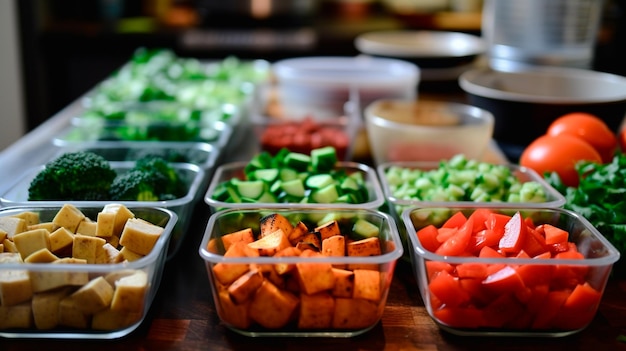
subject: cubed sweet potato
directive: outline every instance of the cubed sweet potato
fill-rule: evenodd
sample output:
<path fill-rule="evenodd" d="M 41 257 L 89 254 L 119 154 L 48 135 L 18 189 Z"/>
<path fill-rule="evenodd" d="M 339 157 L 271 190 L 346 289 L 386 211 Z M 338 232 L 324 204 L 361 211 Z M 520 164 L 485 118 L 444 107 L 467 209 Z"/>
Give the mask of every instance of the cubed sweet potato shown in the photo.
<path fill-rule="evenodd" d="M 333 320 L 335 302 L 333 297 L 329 294 L 325 292 L 321 292 L 313 295 L 303 294 L 300 295 L 300 307 L 298 321 L 298 328 L 305 329 L 317 329 L 330 328 Z"/>
<path fill-rule="evenodd" d="M 262 273 L 258 270 L 250 270 L 241 276 L 232 283 L 228 288 L 228 292 L 232 300 L 237 304 L 241 304 L 248 300 L 253 295 L 263 282 L 264 278 Z"/>
<path fill-rule="evenodd" d="M 250 317 L 262 326 L 268 328 L 280 328 L 285 326 L 293 317 L 296 309 L 299 303 L 299 299 L 294 295 L 288 291 L 279 289 L 266 279 L 263 284 L 258 288 L 250 303 L 249 310 Z"/>
<path fill-rule="evenodd" d="M 354 286 L 354 273 L 348 270 L 342 269 L 333 268 L 333 273 L 335 276 L 335 285 L 331 292 L 333 296 L 338 297 L 350 298 L 353 296 Z"/>
<path fill-rule="evenodd" d="M 249 265 L 244 263 L 225 263 L 221 262 L 214 265 L 212 269 L 216 279 L 221 283 L 227 285 L 233 282 L 238 278 L 249 270 Z M 250 249 L 247 244 L 243 242 L 237 242 L 230 247 L 228 251 L 223 255 L 226 257 L 258 257 L 259 255 L 257 250 Z"/>
<path fill-rule="evenodd" d="M 332 327 L 338 329 L 358 329 L 370 327 L 376 323 L 380 317 L 378 306 L 377 304 L 368 300 L 348 298 L 335 298 L 335 311 L 333 317 Z"/>
<path fill-rule="evenodd" d="M 363 239 L 351 242 L 346 245 L 346 251 L 348 256 L 360 256 L 358 257 L 376 256 L 381 255 L 381 250 L 380 241 L 378 237 L 371 237 L 369 238 Z M 378 265 L 374 264 L 350 264 L 348 268 L 352 270 L 357 269 L 369 269 L 378 270 Z"/>
<path fill-rule="evenodd" d="M 339 226 L 337 221 L 336 220 L 332 220 L 330 221 L 325 223 L 315 228 L 315 232 L 317 232 L 320 234 L 320 238 L 322 241 L 327 238 L 334 236 L 341 236 L 341 234 Z"/>
<path fill-rule="evenodd" d="M 249 303 L 239 304 L 235 304 L 231 299 L 227 290 L 220 290 L 218 294 L 219 305 L 217 307 L 220 318 L 226 323 L 236 328 L 245 329 L 249 328 L 252 322 L 248 310 Z"/>
<path fill-rule="evenodd" d="M 354 287 L 353 298 L 359 298 L 369 300 L 376 302 L 380 300 L 381 296 L 381 279 L 379 271 L 371 270 L 357 269 L 353 271 L 354 275 Z"/>
<path fill-rule="evenodd" d="M 273 256 L 277 252 L 283 249 L 291 246 L 291 245 L 285 233 L 282 229 L 277 229 L 276 231 L 269 233 L 253 242 L 246 244 L 251 248 L 257 250 L 260 256 Z"/>
<path fill-rule="evenodd" d="M 226 234 L 221 237 L 224 249 L 224 250 L 228 250 L 233 243 L 238 241 L 242 241 L 246 243 L 250 243 L 254 241 L 254 236 L 253 232 L 251 228 L 246 228 L 232 233 Z"/>
<path fill-rule="evenodd" d="M 334 287 L 336 278 L 332 270 L 333 268 L 331 264 L 326 262 L 300 262 L 296 264 L 301 290 L 308 294 L 314 294 L 323 291 L 332 289 Z M 304 258 L 315 257 L 323 257 L 323 255 L 310 250 L 304 250 L 300 256 Z"/>
<path fill-rule="evenodd" d="M 301 241 L 301 240 L 305 235 L 309 233 L 309 230 L 307 226 L 304 222 L 300 221 L 294 226 L 292 231 L 288 234 L 288 238 L 292 246 L 296 246 L 297 243 Z"/>
<path fill-rule="evenodd" d="M 303 252 L 299 249 L 291 246 L 277 252 L 273 257 L 295 257 L 299 256 Z M 282 275 L 287 273 L 291 271 L 295 268 L 295 264 L 291 263 L 274 263 L 274 269 L 278 275 Z"/>
<path fill-rule="evenodd" d="M 277 213 L 273 213 L 263 217 L 260 221 L 260 236 L 261 238 L 280 229 L 285 235 L 289 236 L 294 227 L 286 217 L 281 214 Z"/>

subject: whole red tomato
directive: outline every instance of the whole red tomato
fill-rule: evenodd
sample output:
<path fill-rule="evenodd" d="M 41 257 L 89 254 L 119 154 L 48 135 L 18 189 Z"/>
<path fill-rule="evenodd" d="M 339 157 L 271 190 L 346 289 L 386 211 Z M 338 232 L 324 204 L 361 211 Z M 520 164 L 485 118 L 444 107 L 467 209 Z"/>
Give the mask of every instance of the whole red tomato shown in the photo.
<path fill-rule="evenodd" d="M 566 134 L 559 135 L 544 135 L 536 139 L 526 147 L 521 156 L 520 161 L 520 165 L 534 170 L 541 175 L 543 175 L 548 172 L 555 172 L 558 174 L 565 185 L 576 187 L 579 183 L 579 177 L 575 167 L 576 163 L 582 160 L 600 163 L 602 159 L 599 153 L 589 143 L 578 137 Z"/>
<path fill-rule="evenodd" d="M 622 153 L 626 153 L 626 128 L 622 128 L 624 129 L 621 129 L 618 136 L 620 149 Z"/>
<path fill-rule="evenodd" d="M 552 135 L 556 135 L 567 134 L 579 137 L 586 141 L 597 150 L 601 157 L 603 162 L 607 163 L 611 161 L 618 146 L 618 140 L 616 135 L 607 125 L 603 120 L 593 114 L 582 112 L 574 112 L 562 116 L 553 121 L 545 134 Z"/>

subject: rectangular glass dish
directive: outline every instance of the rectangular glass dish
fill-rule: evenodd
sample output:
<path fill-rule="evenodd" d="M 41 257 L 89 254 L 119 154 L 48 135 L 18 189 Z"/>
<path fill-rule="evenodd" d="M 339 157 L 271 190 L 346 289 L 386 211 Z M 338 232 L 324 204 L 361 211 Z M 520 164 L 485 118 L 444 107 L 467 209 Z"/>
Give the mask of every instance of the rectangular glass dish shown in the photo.
<path fill-rule="evenodd" d="M 199 248 L 199 254 L 206 263 L 208 278 L 211 285 L 211 295 L 222 323 L 235 332 L 250 337 L 352 337 L 365 333 L 377 325 L 384 311 L 397 260 L 402 254 L 402 248 L 394 221 L 389 215 L 378 211 L 363 209 L 328 208 L 324 209 L 247 208 L 223 210 L 211 216 Z M 289 230 L 284 226 L 275 232 L 269 230 L 265 237 L 281 237 L 282 244 L 290 237 L 289 242 L 280 245 L 281 250 L 264 254 L 261 243 L 263 239 L 257 240 L 258 246 L 244 241 L 237 243 L 227 240 L 228 234 L 248 229 L 256 239 L 261 233 L 261 222 L 265 216 L 280 216 L 297 228 L 307 227 L 300 234 L 318 235 L 311 231 L 319 226 L 336 220 L 341 234 L 334 237 L 345 239 L 347 253 L 335 256 L 325 255 L 313 247 L 305 248 L 299 244 L 309 242 L 310 238 L 295 236 L 297 229 Z M 360 220 L 367 221 L 375 230 L 366 240 L 378 253 L 350 255 L 349 242 L 358 242 L 364 237 L 354 236 L 353 224 Z M 245 280 L 248 276 L 252 276 L 246 296 L 235 290 L 239 279 Z M 260 253 L 250 256 L 238 256 L 233 248 L 245 246 Z M 259 269 L 265 271 L 264 278 L 257 274 Z M 370 284 L 370 289 L 361 289 L 362 284 Z M 372 294 L 360 294 L 366 290 Z"/>
<path fill-rule="evenodd" d="M 178 216 L 177 224 L 173 231 L 168 250 L 168 258 L 173 257 L 180 247 L 188 229 L 194 206 L 200 198 L 202 193 L 201 189 L 206 180 L 205 171 L 197 165 L 183 163 L 174 163 L 172 165 L 184 182 L 186 191 L 185 195 L 175 199 L 162 201 L 115 201 L 129 206 L 161 207 L 175 212 Z M 12 185 L 0 198 L 0 207 L 27 206 L 58 206 L 64 203 L 69 202 L 81 206 L 100 206 L 111 201 L 28 201 L 30 183 L 45 166 L 40 166 L 27 172 Z M 135 165 L 131 160 L 121 162 L 111 162 L 111 168 L 120 174 L 129 171 Z"/>
<path fill-rule="evenodd" d="M 72 262 L 76 249 L 72 248 L 72 256 L 62 255 L 63 249 L 57 252 L 52 244 L 49 251 L 55 250 L 57 259 L 63 260 L 52 263 L 41 261 L 30 261 L 26 263 L 19 257 L 24 253 L 0 252 L 0 288 L 3 300 L 0 306 L 0 337 L 32 339 L 40 338 L 51 339 L 117 339 L 132 333 L 145 319 L 159 287 L 168 250 L 168 244 L 177 221 L 176 213 L 163 208 L 130 206 L 129 210 L 137 217 L 162 228 L 149 252 L 140 258 L 114 263 L 93 263 L 86 261 Z M 15 219 L 25 213 L 36 214 L 40 224 L 58 223 L 55 218 L 62 206 L 35 206 L 29 206 L 0 209 L 0 220 Z M 96 221 L 103 206 L 76 206 L 86 218 Z M 22 232 L 8 234 L 15 240 L 5 239 L 16 243 Z M 36 255 L 38 251 L 26 256 L 25 261 Z M 124 295 L 130 303 L 123 303 Z M 74 239 L 80 235 L 70 234 Z M 100 293 L 90 295 L 88 291 Z M 99 238 L 103 243 L 106 239 Z"/>
<path fill-rule="evenodd" d="M 613 266 L 621 255 L 583 216 L 561 208 L 548 209 L 535 207 L 504 208 L 452 205 L 448 207 L 427 206 L 407 208 L 402 215 L 410 245 L 410 252 L 422 299 L 429 314 L 441 329 L 457 335 L 468 336 L 561 337 L 581 332 L 594 319 Z M 472 221 L 471 236 L 455 233 L 467 233 L 463 226 L 468 222 Z M 490 233 L 497 233 L 497 228 L 506 224 L 504 232 L 493 237 Z M 457 222 L 460 213 L 464 215 L 465 221 Z M 450 234 L 446 240 L 445 227 Z M 499 218 L 507 218 L 498 225 Z M 477 228 L 479 221 L 485 225 Z M 460 240 L 462 235 L 468 240 Z M 452 244 L 456 240 L 458 247 Z"/>

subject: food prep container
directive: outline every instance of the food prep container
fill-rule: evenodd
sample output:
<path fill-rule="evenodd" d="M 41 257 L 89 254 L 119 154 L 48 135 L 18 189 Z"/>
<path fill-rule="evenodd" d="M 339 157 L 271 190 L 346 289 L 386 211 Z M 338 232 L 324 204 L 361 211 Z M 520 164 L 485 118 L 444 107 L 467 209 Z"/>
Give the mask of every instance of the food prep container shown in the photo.
<path fill-rule="evenodd" d="M 86 339 L 117 339 L 129 334 L 139 327 L 146 317 L 159 287 L 168 250 L 168 244 L 177 221 L 177 215 L 170 210 L 154 207 L 138 207 L 127 207 L 135 216 L 163 228 L 151 251 L 146 255 L 136 260 L 117 263 L 34 263 L 15 262 L 15 256 L 7 252 L 0 254 L 3 260 L 0 266 L 0 284 L 3 300 L 0 306 L 1 323 L 0 336 L 5 338 Z M 0 209 L 0 218 L 14 217 L 27 212 L 37 215 L 40 223 L 52 222 L 63 204 L 53 205 L 30 204 L 26 206 Z M 104 206 L 90 204 L 76 208 L 94 222 Z M 78 290 L 92 287 L 98 287 L 87 291 L 99 291 L 98 299 L 88 298 L 84 292 L 78 294 Z M 122 295 L 135 301 L 126 305 L 120 303 Z M 128 283 L 121 283 L 121 277 L 126 277 Z"/>
<path fill-rule="evenodd" d="M 614 263 L 619 259 L 619 253 L 589 222 L 577 213 L 559 208 L 492 208 L 453 205 L 446 207 L 410 207 L 401 214 L 411 243 L 410 250 L 421 297 L 430 316 L 444 330 L 456 335 L 471 336 L 561 337 L 574 334 L 584 329 L 594 318 Z M 429 242 L 426 227 L 433 225 L 438 229 L 460 211 L 468 218 L 474 214 L 480 219 L 479 213 L 487 209 L 501 215 L 520 216 L 508 223 L 512 226 L 520 220 L 532 220 L 536 230 L 528 230 L 521 234 L 522 249 L 515 253 L 507 253 L 502 247 L 512 247 L 511 235 L 503 234 L 502 241 L 484 245 L 492 248 L 476 252 L 470 249 L 476 241 L 471 239 L 463 252 L 472 251 L 472 254 L 452 254 Z M 556 236 L 546 235 L 549 229 L 545 229 L 545 241 L 537 240 L 540 225 L 550 225 L 566 232 L 567 242 L 555 241 Z M 481 233 L 475 233 L 470 238 L 479 238 Z M 517 233 L 517 229 L 507 229 L 510 233 Z M 444 290 L 452 294 L 446 296 Z M 538 242 L 540 250 L 536 251 Z"/>
<path fill-rule="evenodd" d="M 214 304 L 222 323 L 232 330 L 242 335 L 254 337 L 351 337 L 362 334 L 373 328 L 379 322 L 384 310 L 397 259 L 402 255 L 402 248 L 393 219 L 389 215 L 375 210 L 335 208 L 329 207 L 325 209 L 262 208 L 226 209 L 211 216 L 199 249 L 199 254 L 205 262 Z M 228 255 L 224 249 L 228 234 L 249 228 L 256 237 L 260 232 L 260 220 L 266 216 L 281 216 L 297 227 L 300 220 L 306 227 L 306 233 L 320 225 L 336 220 L 343 238 L 352 238 L 356 230 L 351 230 L 358 219 L 366 221 L 375 229 L 366 241 L 374 244 L 372 248 L 380 248 L 379 254 L 368 256 L 315 256 L 314 249 L 302 249 L 301 255 L 289 256 L 280 254 L 252 257 L 238 257 L 235 253 L 237 244 L 231 244 Z M 238 274 L 253 275 L 260 269 L 268 269 L 262 284 L 246 284 L 249 288 L 247 298 L 230 283 L 231 278 L 237 278 Z M 357 287 L 367 282 L 372 286 L 372 295 Z M 295 230 L 281 229 L 280 237 L 290 233 L 293 240 Z M 240 272 L 227 279 L 223 272 Z M 348 287 L 343 286 L 344 278 L 349 280 Z M 288 245 L 290 250 L 300 247 Z M 231 293 L 236 297 L 235 301 L 229 297 Z M 270 233 L 265 237 L 275 237 Z M 240 243 L 244 246 L 255 245 Z"/>
<path fill-rule="evenodd" d="M 196 165 L 184 163 L 173 163 L 173 167 L 182 178 L 186 186 L 186 192 L 184 196 L 172 200 L 158 201 L 117 201 L 128 206 L 161 207 L 176 212 L 178 220 L 171 236 L 168 249 L 168 259 L 174 256 L 180 247 L 188 229 L 194 206 L 202 195 L 203 184 L 207 181 L 204 170 Z M 28 192 L 31 181 L 45 166 L 40 166 L 28 171 L 11 186 L 0 198 L 0 207 L 27 206 L 61 206 L 61 201 L 28 201 Z M 134 167 L 134 162 L 129 161 L 111 162 L 111 168 L 120 174 L 128 171 Z M 102 206 L 110 201 L 66 201 L 81 206 Z"/>
<path fill-rule="evenodd" d="M 248 162 L 231 162 L 217 167 L 210 183 L 204 199 L 207 204 L 215 211 L 230 208 L 236 208 L 243 209 L 247 208 L 266 207 L 272 208 L 288 206 L 292 208 L 327 208 L 330 206 L 340 206 L 351 209 L 378 209 L 385 201 L 381 186 L 375 170 L 369 166 L 361 163 L 353 162 L 338 162 L 334 170 L 344 171 L 348 174 L 356 173 L 360 173 L 365 183 L 368 194 L 368 198 L 363 202 L 354 204 L 350 203 L 340 204 L 316 203 L 276 202 L 251 202 L 235 203 L 227 202 L 216 199 L 216 191 L 221 184 L 232 179 L 245 180 L 245 169 Z"/>

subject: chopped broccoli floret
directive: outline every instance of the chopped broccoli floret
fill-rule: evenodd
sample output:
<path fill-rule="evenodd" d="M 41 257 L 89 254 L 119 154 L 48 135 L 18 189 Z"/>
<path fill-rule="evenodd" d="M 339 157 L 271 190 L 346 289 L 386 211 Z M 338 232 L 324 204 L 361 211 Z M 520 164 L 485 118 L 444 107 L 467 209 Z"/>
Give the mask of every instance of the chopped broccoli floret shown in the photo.
<path fill-rule="evenodd" d="M 159 192 L 160 185 L 166 182 L 165 178 L 157 172 L 147 172 L 137 169 L 133 169 L 128 172 L 120 175 L 116 177 L 111 186 L 110 193 L 111 200 L 128 201 L 157 201 L 160 199 Z"/>
<path fill-rule="evenodd" d="M 80 151 L 64 154 L 46 164 L 44 169 L 37 174 L 30 184 L 28 199 L 32 201 L 51 200 L 62 200 L 91 201 L 106 200 L 112 182 L 117 174 L 111 167 L 108 161 L 101 156 L 90 152 Z"/>
<path fill-rule="evenodd" d="M 166 194 L 179 194 L 181 187 L 181 181 L 177 172 L 170 164 L 167 160 L 159 156 L 153 155 L 146 155 L 136 161 L 135 169 L 150 173 L 156 172 L 167 179 L 158 185 L 161 193 Z"/>

